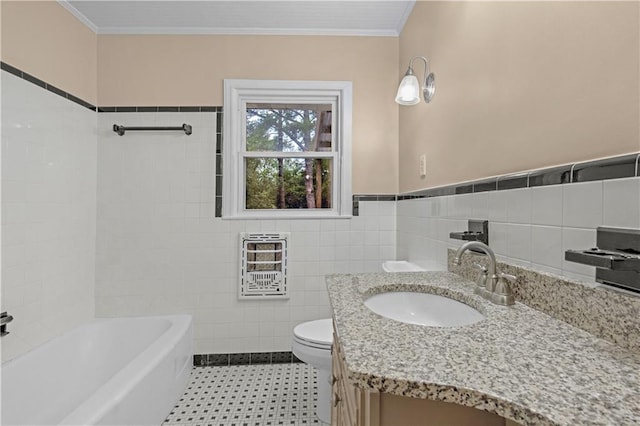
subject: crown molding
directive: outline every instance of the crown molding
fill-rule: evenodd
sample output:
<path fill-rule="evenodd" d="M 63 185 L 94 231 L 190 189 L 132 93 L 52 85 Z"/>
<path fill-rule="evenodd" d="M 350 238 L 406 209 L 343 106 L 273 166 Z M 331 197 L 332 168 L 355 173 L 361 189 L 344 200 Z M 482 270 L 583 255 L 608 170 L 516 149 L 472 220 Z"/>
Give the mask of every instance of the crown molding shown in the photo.
<path fill-rule="evenodd" d="M 57 2 L 74 16 L 92 31 L 98 35 L 98 27 L 88 18 L 74 7 L 66 0 L 57 0 Z"/>
<path fill-rule="evenodd" d="M 360 30 L 338 29 L 282 28 L 223 28 L 201 27 L 101 27 L 97 33 L 103 35 L 269 35 L 292 36 L 356 36 L 379 37 L 398 37 L 398 32 L 395 30 Z"/>

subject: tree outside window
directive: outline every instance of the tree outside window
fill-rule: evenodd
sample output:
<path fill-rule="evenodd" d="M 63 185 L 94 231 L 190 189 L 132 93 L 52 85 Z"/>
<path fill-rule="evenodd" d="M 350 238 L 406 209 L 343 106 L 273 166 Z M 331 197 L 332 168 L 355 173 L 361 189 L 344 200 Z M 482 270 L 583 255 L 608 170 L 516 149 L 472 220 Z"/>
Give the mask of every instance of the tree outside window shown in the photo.
<path fill-rule="evenodd" d="M 256 154 L 300 153 L 300 157 L 295 158 L 251 157 L 246 158 L 245 167 L 245 200 L 247 209 L 299 209 L 332 208 L 331 189 L 333 164 L 331 158 L 316 158 L 315 152 L 330 152 L 332 141 L 332 105 L 321 104 L 291 105 L 256 104 L 247 104 L 246 115 L 246 151 Z"/>

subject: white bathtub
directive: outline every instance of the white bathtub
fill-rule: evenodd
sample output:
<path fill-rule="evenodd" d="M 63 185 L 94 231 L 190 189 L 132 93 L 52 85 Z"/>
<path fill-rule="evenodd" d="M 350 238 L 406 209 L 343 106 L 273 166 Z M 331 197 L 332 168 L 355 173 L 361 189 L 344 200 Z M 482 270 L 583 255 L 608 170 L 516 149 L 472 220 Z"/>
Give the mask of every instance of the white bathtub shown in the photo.
<path fill-rule="evenodd" d="M 2 384 L 1 411 L 2 425 L 160 425 L 183 393 L 188 382 L 192 365 L 192 318 L 188 315 L 129 318 L 99 319 L 70 331 L 17 358 L 2 364 Z"/>

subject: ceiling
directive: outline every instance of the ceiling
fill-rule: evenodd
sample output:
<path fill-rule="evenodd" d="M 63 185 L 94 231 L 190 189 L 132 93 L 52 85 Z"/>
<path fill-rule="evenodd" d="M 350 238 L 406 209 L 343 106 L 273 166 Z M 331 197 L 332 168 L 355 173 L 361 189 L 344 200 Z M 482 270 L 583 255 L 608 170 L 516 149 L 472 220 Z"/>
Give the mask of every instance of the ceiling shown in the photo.
<path fill-rule="evenodd" d="M 415 1 L 393 0 L 353 0 L 349 1 L 335 0 L 259 0 L 255 1 L 239 0 L 232 1 L 212 0 L 138 0 L 132 1 L 110 0 L 57 0 L 97 34 L 254 34 L 277 35 L 342 35 L 365 36 L 398 36 L 414 6 Z"/>

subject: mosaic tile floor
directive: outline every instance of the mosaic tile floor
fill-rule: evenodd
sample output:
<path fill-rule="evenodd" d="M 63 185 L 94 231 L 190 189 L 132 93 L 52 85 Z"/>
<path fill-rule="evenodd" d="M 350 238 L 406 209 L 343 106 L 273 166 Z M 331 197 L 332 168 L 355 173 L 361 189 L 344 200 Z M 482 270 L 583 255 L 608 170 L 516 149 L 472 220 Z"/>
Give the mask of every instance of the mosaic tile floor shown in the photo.
<path fill-rule="evenodd" d="M 214 367 L 195 367 L 191 374 L 191 380 L 184 394 L 163 424 L 163 426 L 260 426 L 283 425 L 325 425 L 315 417 L 315 406 L 317 395 L 315 370 L 303 362 L 291 364 L 272 364 Z"/>

